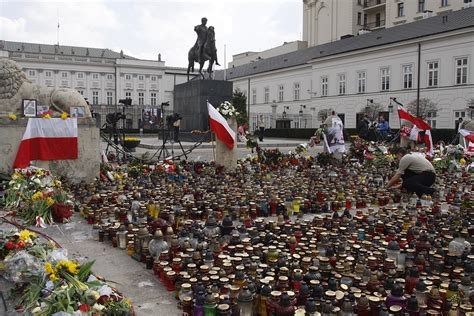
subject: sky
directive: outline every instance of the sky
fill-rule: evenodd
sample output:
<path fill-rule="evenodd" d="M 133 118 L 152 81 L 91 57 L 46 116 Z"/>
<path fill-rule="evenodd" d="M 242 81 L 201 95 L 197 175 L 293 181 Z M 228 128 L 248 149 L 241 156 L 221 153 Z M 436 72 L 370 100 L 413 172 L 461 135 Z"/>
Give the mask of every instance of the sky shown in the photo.
<path fill-rule="evenodd" d="M 167 66 L 186 67 L 188 50 L 194 45 L 196 38 L 194 26 L 200 24 L 201 17 L 207 17 L 209 26 L 215 27 L 219 63 L 224 66 L 224 44 L 227 62 L 232 61 L 232 55 L 248 51 L 260 51 L 296 40 L 302 40 L 302 0 L 75 0 L 0 0 L 0 40 L 49 44 L 59 43 L 63 45 L 109 48 L 118 52 L 122 50 L 127 54 L 140 59 L 156 60 L 159 52 Z"/>

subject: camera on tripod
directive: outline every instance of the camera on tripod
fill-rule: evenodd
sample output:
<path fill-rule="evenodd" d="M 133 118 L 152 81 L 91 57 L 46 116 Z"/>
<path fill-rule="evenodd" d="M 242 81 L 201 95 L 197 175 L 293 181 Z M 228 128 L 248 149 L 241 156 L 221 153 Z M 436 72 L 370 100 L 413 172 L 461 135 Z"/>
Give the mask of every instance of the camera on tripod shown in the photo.
<path fill-rule="evenodd" d="M 110 113 L 106 115 L 106 120 L 107 124 L 112 125 L 116 125 L 120 120 L 124 120 L 126 119 L 126 115 L 121 113 L 122 112 L 116 112 L 114 113 Z"/>
<path fill-rule="evenodd" d="M 173 126 L 175 122 L 182 119 L 182 116 L 180 114 L 176 113 L 174 113 L 174 114 L 166 116 L 166 122 L 168 127 L 169 127 Z"/>

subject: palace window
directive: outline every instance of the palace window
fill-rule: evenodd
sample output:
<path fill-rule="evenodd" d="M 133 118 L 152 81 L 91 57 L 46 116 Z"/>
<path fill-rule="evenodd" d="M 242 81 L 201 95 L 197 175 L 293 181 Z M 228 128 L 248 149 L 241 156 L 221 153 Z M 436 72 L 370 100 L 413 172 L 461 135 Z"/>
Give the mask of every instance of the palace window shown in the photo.
<path fill-rule="evenodd" d="M 112 105 L 113 103 L 113 93 L 109 91 L 106 94 L 107 101 L 107 105 Z"/>
<path fill-rule="evenodd" d="M 429 62 L 428 65 L 428 79 L 427 86 L 430 87 L 436 87 L 438 86 L 439 70 L 439 62 L 437 61 L 433 62 Z"/>
<path fill-rule="evenodd" d="M 93 98 L 92 103 L 95 105 L 99 104 L 99 91 L 93 91 L 92 94 L 93 94 Z"/>
<path fill-rule="evenodd" d="M 300 83 L 294 83 L 294 100 L 300 100 Z"/>
<path fill-rule="evenodd" d="M 144 105 L 144 94 L 143 92 L 139 92 L 138 95 L 138 104 L 140 105 Z"/>
<path fill-rule="evenodd" d="M 326 76 L 322 77 L 321 78 L 321 96 L 327 96 L 328 94 L 328 77 Z"/>
<path fill-rule="evenodd" d="M 360 93 L 365 93 L 366 91 L 366 73 L 365 71 L 361 71 L 357 73 L 358 78 L 357 79 L 357 92 Z"/>
<path fill-rule="evenodd" d="M 403 88 L 405 89 L 409 89 L 413 88 L 413 65 L 404 65 L 403 68 Z"/>
<path fill-rule="evenodd" d="M 264 90 L 264 103 L 268 104 L 269 102 L 269 87 L 265 87 Z"/>
<path fill-rule="evenodd" d="M 346 93 L 346 75 L 344 74 L 339 74 L 338 77 L 338 91 L 339 95 L 342 95 Z"/>
<path fill-rule="evenodd" d="M 279 102 L 283 102 L 284 100 L 284 85 L 279 85 Z"/>
<path fill-rule="evenodd" d="M 388 91 L 390 88 L 390 68 L 386 67 L 382 68 L 381 69 L 381 90 L 384 91 Z"/>
<path fill-rule="evenodd" d="M 469 58 L 465 57 L 464 58 L 460 58 L 456 59 L 456 85 L 467 84 L 468 74 L 468 59 Z"/>
<path fill-rule="evenodd" d="M 157 104 L 157 93 L 151 93 L 151 97 L 150 102 L 152 106 L 156 106 Z"/>
<path fill-rule="evenodd" d="M 256 104 L 257 102 L 256 103 L 257 99 L 257 90 L 258 89 L 254 88 L 252 90 L 252 104 Z"/>

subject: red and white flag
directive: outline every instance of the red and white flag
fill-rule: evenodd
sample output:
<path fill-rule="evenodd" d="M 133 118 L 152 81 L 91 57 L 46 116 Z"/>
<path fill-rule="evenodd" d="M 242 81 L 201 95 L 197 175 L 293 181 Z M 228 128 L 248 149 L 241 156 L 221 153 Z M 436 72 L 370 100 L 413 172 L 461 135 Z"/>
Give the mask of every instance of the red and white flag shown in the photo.
<path fill-rule="evenodd" d="M 29 118 L 28 123 L 17 153 L 13 168 L 27 168 L 32 160 L 57 160 L 78 159 L 78 140 L 77 119 L 73 118 L 64 119 L 58 118 L 45 119 L 43 118 Z"/>
<path fill-rule="evenodd" d="M 474 132 L 464 129 L 460 129 L 459 132 L 467 141 L 474 142 Z"/>
<path fill-rule="evenodd" d="M 398 114 L 400 119 L 404 119 L 411 122 L 412 123 L 420 129 L 423 130 L 430 130 L 432 129 L 430 125 L 420 118 L 415 117 L 408 112 L 403 106 L 399 105 L 398 106 Z"/>
<path fill-rule="evenodd" d="M 466 148 L 469 153 L 474 153 L 474 132 L 464 129 L 460 129 L 459 132 L 459 134 L 463 136 L 465 139 Z"/>
<path fill-rule="evenodd" d="M 207 101 L 207 105 L 209 114 L 209 123 L 211 131 L 215 133 L 216 137 L 221 141 L 231 150 L 234 148 L 236 138 L 236 134 L 228 124 L 226 119 Z"/>
<path fill-rule="evenodd" d="M 424 137 L 424 141 L 426 146 L 426 151 L 427 155 L 432 156 L 434 155 L 433 143 L 432 138 L 431 131 L 426 129 Z"/>

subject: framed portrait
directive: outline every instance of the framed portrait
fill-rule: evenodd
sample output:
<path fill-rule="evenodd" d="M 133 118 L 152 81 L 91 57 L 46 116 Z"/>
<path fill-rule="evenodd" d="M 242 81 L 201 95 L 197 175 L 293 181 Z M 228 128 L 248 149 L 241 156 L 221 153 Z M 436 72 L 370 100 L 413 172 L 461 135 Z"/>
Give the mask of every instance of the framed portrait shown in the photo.
<path fill-rule="evenodd" d="M 84 118 L 85 116 L 85 107 L 81 106 L 73 106 L 75 107 L 70 107 L 70 116 L 73 118 Z"/>
<path fill-rule="evenodd" d="M 36 117 L 37 113 L 37 100 L 35 99 L 23 99 L 22 101 L 23 115 L 26 117 Z"/>
<path fill-rule="evenodd" d="M 36 116 L 40 117 L 41 116 L 45 113 L 49 111 L 49 106 L 45 105 L 37 105 L 36 110 Z"/>

